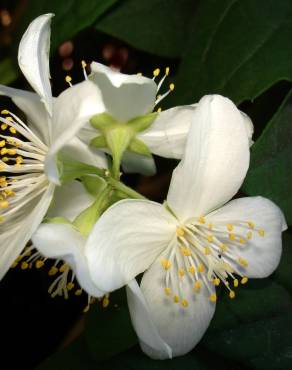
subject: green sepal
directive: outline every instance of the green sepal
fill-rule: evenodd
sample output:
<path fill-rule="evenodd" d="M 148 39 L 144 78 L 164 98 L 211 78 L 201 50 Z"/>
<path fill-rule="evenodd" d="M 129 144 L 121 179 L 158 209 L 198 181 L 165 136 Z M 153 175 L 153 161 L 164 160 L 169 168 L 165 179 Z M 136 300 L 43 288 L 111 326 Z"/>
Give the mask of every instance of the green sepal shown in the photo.
<path fill-rule="evenodd" d="M 146 144 L 142 141 L 136 138 L 133 138 L 130 143 L 128 147 L 128 150 L 132 152 L 147 156 L 147 157 L 151 157 L 152 155 Z"/>
<path fill-rule="evenodd" d="M 107 143 L 105 138 L 102 134 L 102 136 L 98 136 L 91 140 L 90 142 L 90 146 L 92 146 L 96 148 L 105 148 L 107 147 Z"/>
<path fill-rule="evenodd" d="M 92 175 L 85 175 L 87 176 L 82 176 L 81 179 L 82 183 L 88 192 L 95 197 L 96 197 L 105 189 L 107 185 L 106 181 L 102 178 L 98 176 Z"/>
<path fill-rule="evenodd" d="M 136 133 L 144 131 L 150 127 L 156 118 L 158 114 L 157 112 L 154 112 L 139 116 L 132 119 L 127 122 L 127 126 L 129 127 Z"/>
<path fill-rule="evenodd" d="M 43 223 L 47 223 L 64 224 L 71 224 L 71 223 L 67 218 L 63 217 L 54 217 L 50 218 L 45 218 L 43 221 Z"/>
<path fill-rule="evenodd" d="M 109 114 L 107 113 L 102 113 L 94 116 L 90 119 L 90 122 L 93 127 L 103 132 L 107 131 L 107 129 L 117 124 L 117 120 Z"/>

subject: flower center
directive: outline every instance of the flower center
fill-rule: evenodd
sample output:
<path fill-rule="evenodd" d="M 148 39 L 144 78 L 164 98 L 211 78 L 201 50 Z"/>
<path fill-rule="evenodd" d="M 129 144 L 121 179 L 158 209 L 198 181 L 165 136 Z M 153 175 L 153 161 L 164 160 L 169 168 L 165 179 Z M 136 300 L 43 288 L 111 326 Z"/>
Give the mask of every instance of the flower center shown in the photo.
<path fill-rule="evenodd" d="M 264 237 L 265 233 L 263 229 L 256 228 L 252 221 L 235 221 L 231 223 L 216 222 L 216 224 L 211 223 L 204 217 L 196 217 L 177 227 L 175 240 L 169 246 L 165 254 L 166 258 L 161 259 L 161 264 L 166 273 L 164 290 L 166 295 L 176 303 L 180 302 L 183 307 L 188 307 L 189 303 L 184 294 L 182 281 L 192 284 L 193 293 L 199 293 L 203 285 L 209 290 L 209 299 L 214 303 L 218 298 L 211 288 L 211 284 L 218 286 L 222 283 L 228 291 L 230 299 L 236 298 L 234 288 L 239 287 L 239 282 L 244 285 L 248 280 L 245 274 L 249 261 L 242 257 L 241 252 L 242 248 L 248 248 L 250 241 L 256 233 L 259 237 Z M 176 279 L 180 280 L 178 284 L 173 284 Z M 174 286 L 178 287 L 176 292 L 172 290 Z"/>
<path fill-rule="evenodd" d="M 0 169 L 1 173 L 0 178 L 0 225 L 6 222 L 18 222 L 20 217 L 24 215 L 24 210 L 28 211 L 24 206 L 30 203 L 46 189 L 48 181 L 44 173 L 44 162 L 46 153 L 48 148 L 16 115 L 4 109 L 1 113 L 6 118 L 0 117 L 1 124 L 0 129 Z"/>

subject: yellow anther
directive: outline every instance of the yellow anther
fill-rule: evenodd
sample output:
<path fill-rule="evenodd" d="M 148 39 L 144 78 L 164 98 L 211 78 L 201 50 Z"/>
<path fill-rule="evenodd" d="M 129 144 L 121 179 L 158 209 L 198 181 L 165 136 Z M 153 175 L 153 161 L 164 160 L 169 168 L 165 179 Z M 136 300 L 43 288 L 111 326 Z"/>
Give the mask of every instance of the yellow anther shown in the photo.
<path fill-rule="evenodd" d="M 1 140 L 0 143 L 0 147 L 3 148 L 4 147 L 6 143 L 5 140 Z"/>
<path fill-rule="evenodd" d="M 104 309 L 105 308 L 108 307 L 109 303 L 110 303 L 109 298 L 105 296 L 102 301 L 102 305 Z"/>
<path fill-rule="evenodd" d="M 202 216 L 201 215 L 198 219 L 198 222 L 202 224 L 206 224 L 204 223 L 206 222 L 204 217 Z"/>
<path fill-rule="evenodd" d="M 226 252 L 228 249 L 228 247 L 224 244 L 222 243 L 220 246 L 220 248 L 222 252 Z"/>
<path fill-rule="evenodd" d="M 241 280 L 241 284 L 243 284 L 243 285 L 247 283 L 248 282 L 248 278 L 247 277 L 243 277 Z"/>
<path fill-rule="evenodd" d="M 7 149 L 7 154 L 11 155 L 15 155 L 17 153 L 16 149 Z"/>
<path fill-rule="evenodd" d="M 265 232 L 264 229 L 260 229 L 259 228 L 258 233 L 261 237 L 264 237 L 265 236 Z"/>
<path fill-rule="evenodd" d="M 183 307 L 188 307 L 188 305 L 189 305 L 187 300 L 186 299 L 182 299 L 181 304 Z"/>
<path fill-rule="evenodd" d="M 234 287 L 238 287 L 239 284 L 238 279 L 234 279 L 233 283 Z"/>
<path fill-rule="evenodd" d="M 6 117 L 6 120 L 10 122 L 13 122 L 13 118 L 9 116 L 10 117 Z"/>
<path fill-rule="evenodd" d="M 19 165 L 23 162 L 23 158 L 21 156 L 17 156 L 19 157 L 16 157 L 16 164 Z"/>
<path fill-rule="evenodd" d="M 249 228 L 254 229 L 255 226 L 253 222 L 252 221 L 248 221 L 247 223 L 249 227 Z"/>
<path fill-rule="evenodd" d="M 75 285 L 72 281 L 68 283 L 67 284 L 67 288 L 69 291 L 73 289 Z"/>
<path fill-rule="evenodd" d="M 140 72 L 136 74 L 138 75 L 136 76 L 142 76 L 144 75 Z"/>
<path fill-rule="evenodd" d="M 174 303 L 178 303 L 179 301 L 179 297 L 176 295 L 175 294 L 173 298 L 174 302 Z"/>
<path fill-rule="evenodd" d="M 24 270 L 28 268 L 29 266 L 30 265 L 26 262 L 24 260 L 21 264 L 21 269 Z"/>
<path fill-rule="evenodd" d="M 217 300 L 217 296 L 214 292 L 213 294 L 211 294 L 209 298 L 211 302 L 216 302 Z"/>
<path fill-rule="evenodd" d="M 232 289 L 229 293 L 229 295 L 230 299 L 234 299 L 235 297 L 235 293 Z"/>
<path fill-rule="evenodd" d="M 247 242 L 244 238 L 240 237 L 239 242 L 241 244 L 246 244 L 246 242 Z"/>
<path fill-rule="evenodd" d="M 83 59 L 81 62 L 81 64 L 82 68 L 86 68 L 87 64 Z"/>
<path fill-rule="evenodd" d="M 170 91 L 173 91 L 175 87 L 175 86 L 172 82 L 169 86 Z"/>
<path fill-rule="evenodd" d="M 213 229 L 213 224 L 211 223 L 208 224 L 208 229 L 211 230 Z"/>
<path fill-rule="evenodd" d="M 67 75 L 65 78 L 65 81 L 68 83 L 70 83 L 72 80 L 71 76 Z"/>
<path fill-rule="evenodd" d="M 179 238 L 180 237 L 184 236 L 185 232 L 182 227 L 177 227 L 176 230 L 176 234 Z"/>
<path fill-rule="evenodd" d="M 35 267 L 38 269 L 44 266 L 44 261 L 40 260 L 37 260 L 35 264 Z"/>
<path fill-rule="evenodd" d="M 161 69 L 157 68 L 153 71 L 153 76 L 156 77 L 160 74 L 160 70 Z"/>
<path fill-rule="evenodd" d="M 162 259 L 161 262 L 162 267 L 166 270 L 167 270 L 171 267 L 171 263 L 170 261 L 166 259 Z"/>
<path fill-rule="evenodd" d="M 6 123 L 2 123 L 4 124 L 1 124 L 1 128 L 2 130 L 6 130 L 8 126 Z"/>
<path fill-rule="evenodd" d="M 66 270 L 67 266 L 67 265 L 65 262 L 59 269 L 60 272 L 64 272 Z"/>
<path fill-rule="evenodd" d="M 158 114 L 159 113 L 163 110 L 162 109 L 160 106 L 157 110 Z"/>
<path fill-rule="evenodd" d="M 0 203 L 0 207 L 1 209 L 5 209 L 9 207 L 9 202 L 6 200 L 1 200 Z"/>
<path fill-rule="evenodd" d="M 0 171 L 4 170 L 6 166 L 4 164 L 0 163 Z"/>
<path fill-rule="evenodd" d="M 183 268 L 179 268 L 178 273 L 180 277 L 183 277 L 185 274 L 185 270 Z"/>
<path fill-rule="evenodd" d="M 210 255 L 211 253 L 211 249 L 209 247 L 205 247 L 204 252 L 205 255 Z"/>
<path fill-rule="evenodd" d="M 5 115 L 9 114 L 9 111 L 5 109 L 1 111 L 1 114 L 5 114 Z"/>
<path fill-rule="evenodd" d="M 246 236 L 249 241 L 252 237 L 252 232 L 250 231 L 248 232 L 247 232 Z"/>
<path fill-rule="evenodd" d="M 2 158 L 3 163 L 4 162 L 8 162 L 9 160 L 9 158 L 5 156 L 5 157 Z"/>
<path fill-rule="evenodd" d="M 215 278 L 213 279 L 213 283 L 215 286 L 219 286 L 220 284 L 220 279 L 219 278 Z"/>
<path fill-rule="evenodd" d="M 16 130 L 14 127 L 10 127 L 9 130 L 12 134 L 16 134 L 17 131 Z"/>
<path fill-rule="evenodd" d="M 231 224 L 227 224 L 227 227 L 228 231 L 232 231 L 233 229 L 233 225 Z"/>
<path fill-rule="evenodd" d="M 76 290 L 75 293 L 76 296 L 80 296 L 82 293 L 82 289 L 80 288 Z"/>
<path fill-rule="evenodd" d="M 87 313 L 89 311 L 90 307 L 90 305 L 88 305 L 83 309 L 83 313 Z"/>
<path fill-rule="evenodd" d="M 166 67 L 165 71 L 165 75 L 168 76 L 170 71 L 170 68 L 168 67 Z"/>
<path fill-rule="evenodd" d="M 171 292 L 171 289 L 168 287 L 167 286 L 164 290 L 166 295 L 169 296 L 170 296 Z"/>
<path fill-rule="evenodd" d="M 52 266 L 49 271 L 48 274 L 50 276 L 54 276 L 56 273 L 57 275 L 58 269 L 56 266 Z"/>
<path fill-rule="evenodd" d="M 194 266 L 190 266 L 188 269 L 189 273 L 194 274 L 195 272 L 195 267 Z"/>
<path fill-rule="evenodd" d="M 198 266 L 198 272 L 202 273 L 203 272 L 205 271 L 204 265 L 200 263 Z"/>
<path fill-rule="evenodd" d="M 201 281 L 199 280 L 197 280 L 194 284 L 194 288 L 197 292 L 198 291 L 201 289 L 202 285 Z"/>
<path fill-rule="evenodd" d="M 8 151 L 6 147 L 3 147 L 0 152 L 1 154 L 2 155 L 8 154 L 7 153 Z"/>
<path fill-rule="evenodd" d="M 180 247 L 180 252 L 185 256 L 191 256 L 192 253 L 190 248 L 186 247 Z"/>
<path fill-rule="evenodd" d="M 238 263 L 244 267 L 247 267 L 248 265 L 248 261 L 241 257 L 238 258 Z"/>
<path fill-rule="evenodd" d="M 229 233 L 229 239 L 232 241 L 236 240 L 234 239 L 236 238 L 234 233 Z"/>
<path fill-rule="evenodd" d="M 206 240 L 207 238 L 208 242 L 212 243 L 214 239 L 213 235 L 209 234 L 211 235 L 207 235 Z"/>

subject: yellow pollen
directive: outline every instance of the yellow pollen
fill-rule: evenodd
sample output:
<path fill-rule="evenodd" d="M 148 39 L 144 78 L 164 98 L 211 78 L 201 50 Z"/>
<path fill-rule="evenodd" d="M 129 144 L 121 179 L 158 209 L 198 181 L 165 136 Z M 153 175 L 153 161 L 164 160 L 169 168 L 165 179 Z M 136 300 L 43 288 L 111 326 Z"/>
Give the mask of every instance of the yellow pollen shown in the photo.
<path fill-rule="evenodd" d="M 233 229 L 233 225 L 231 224 L 227 224 L 227 227 L 228 231 L 232 231 Z"/>
<path fill-rule="evenodd" d="M 9 130 L 12 134 L 16 134 L 17 131 L 16 130 L 14 127 L 10 127 Z"/>
<path fill-rule="evenodd" d="M 233 283 L 234 287 L 238 287 L 239 284 L 238 279 L 234 279 Z"/>
<path fill-rule="evenodd" d="M 0 146 L 1 148 L 5 146 L 6 143 L 5 140 L 1 140 L 0 142 Z"/>
<path fill-rule="evenodd" d="M 153 71 L 153 76 L 156 77 L 160 74 L 160 69 L 158 68 Z"/>
<path fill-rule="evenodd" d="M 16 164 L 19 165 L 23 162 L 23 158 L 21 156 L 17 156 L 19 157 L 16 157 Z"/>
<path fill-rule="evenodd" d="M 246 240 L 243 238 L 241 236 L 239 240 L 240 244 L 246 244 Z"/>
<path fill-rule="evenodd" d="M 54 276 L 56 273 L 57 275 L 58 269 L 56 266 L 52 266 L 49 271 L 48 274 L 50 276 Z"/>
<path fill-rule="evenodd" d="M 225 244 L 221 244 L 220 248 L 222 252 L 226 252 L 228 248 Z"/>
<path fill-rule="evenodd" d="M 179 238 L 180 237 L 184 236 L 185 232 L 182 227 L 177 227 L 176 230 L 176 234 Z"/>
<path fill-rule="evenodd" d="M 191 252 L 190 248 L 186 247 L 180 247 L 180 252 L 185 256 L 191 256 L 192 253 Z"/>
<path fill-rule="evenodd" d="M 7 152 L 7 154 L 11 155 L 15 155 L 17 153 L 16 149 L 8 149 Z"/>
<path fill-rule="evenodd" d="M 236 240 L 235 239 L 235 234 L 233 233 L 229 233 L 229 239 L 232 241 Z"/>
<path fill-rule="evenodd" d="M 69 282 L 68 284 L 67 282 L 67 288 L 69 291 L 73 289 L 74 287 L 75 286 L 73 282 Z"/>
<path fill-rule="evenodd" d="M 248 232 L 247 232 L 246 236 L 249 241 L 252 237 L 252 232 L 250 231 Z"/>
<path fill-rule="evenodd" d="M 214 240 L 213 235 L 209 234 L 211 235 L 207 235 L 207 237 L 206 237 L 209 243 L 210 241 L 210 243 L 213 242 L 213 238 Z"/>
<path fill-rule="evenodd" d="M 213 283 L 215 286 L 219 286 L 220 284 L 220 279 L 219 278 L 215 278 L 213 279 Z"/>
<path fill-rule="evenodd" d="M 234 299 L 235 297 L 235 293 L 232 289 L 229 293 L 229 295 L 230 299 Z"/>
<path fill-rule="evenodd" d="M 60 272 L 64 272 L 66 270 L 67 266 L 67 265 L 65 262 L 59 269 Z"/>
<path fill-rule="evenodd" d="M 161 262 L 162 267 L 166 270 L 167 270 L 171 267 L 171 263 L 170 261 L 166 259 L 162 259 Z"/>
<path fill-rule="evenodd" d="M 10 117 L 6 117 L 6 120 L 12 122 L 13 122 L 13 118 L 9 116 Z"/>
<path fill-rule="evenodd" d="M 265 231 L 263 229 L 259 229 L 258 232 L 258 234 L 262 237 L 266 236 L 265 235 Z"/>
<path fill-rule="evenodd" d="M 189 273 L 194 274 L 195 272 L 195 267 L 194 266 L 190 266 L 188 269 Z"/>
<path fill-rule="evenodd" d="M 165 75 L 168 76 L 170 71 L 170 68 L 168 67 L 166 67 L 165 71 Z"/>
<path fill-rule="evenodd" d="M 75 292 L 76 297 L 77 296 L 80 296 L 82 293 L 82 289 L 80 288 L 81 289 L 77 289 Z"/>
<path fill-rule="evenodd" d="M 2 154 L 0 155 L 4 155 L 7 154 L 8 151 L 7 148 L 3 147 L 5 148 L 2 148 L 0 153 Z"/>
<path fill-rule="evenodd" d="M 214 292 L 213 294 L 211 294 L 209 298 L 211 302 L 216 302 L 217 300 L 217 296 Z"/>
<path fill-rule="evenodd" d="M 208 224 L 208 229 L 211 230 L 213 229 L 213 224 L 211 223 Z"/>
<path fill-rule="evenodd" d="M 202 284 L 200 280 L 199 280 L 195 282 L 194 284 L 194 288 L 197 292 L 198 291 L 201 289 Z"/>
<path fill-rule="evenodd" d="M 5 157 L 2 158 L 3 163 L 4 162 L 8 162 L 9 160 L 9 158 L 5 156 Z"/>
<path fill-rule="evenodd" d="M 247 267 L 248 265 L 248 261 L 241 257 L 238 258 L 238 263 L 244 267 Z"/>
<path fill-rule="evenodd" d="M 83 59 L 81 62 L 81 64 L 82 68 L 86 68 L 87 64 Z"/>
<path fill-rule="evenodd" d="M 243 277 L 241 280 L 241 284 L 243 284 L 243 285 L 247 283 L 248 282 L 248 278 L 247 277 Z"/>
<path fill-rule="evenodd" d="M 176 295 L 175 294 L 173 298 L 174 302 L 174 303 L 178 303 L 179 301 L 179 297 Z"/>
<path fill-rule="evenodd" d="M 1 124 L 1 128 L 3 131 L 7 129 L 8 125 L 6 123 L 2 123 L 4 124 Z"/>
<path fill-rule="evenodd" d="M 5 115 L 4 114 L 6 115 L 9 114 L 9 111 L 5 109 L 1 111 L 1 114 Z"/>
<path fill-rule="evenodd" d="M 28 268 L 29 266 L 29 264 L 28 263 L 24 261 L 24 262 L 21 263 L 21 269 L 24 270 Z"/>
<path fill-rule="evenodd" d="M 164 290 L 166 295 L 169 296 L 170 296 L 171 292 L 171 289 L 168 287 L 167 286 Z"/>
<path fill-rule="evenodd" d="M 247 223 L 250 229 L 254 229 L 255 226 L 253 222 L 252 221 L 248 221 Z"/>
<path fill-rule="evenodd" d="M 211 253 L 211 249 L 209 247 L 205 247 L 204 254 L 206 255 L 210 255 Z"/>
<path fill-rule="evenodd" d="M 9 202 L 7 200 L 4 200 L 0 201 L 0 207 L 1 209 L 5 209 L 9 207 Z"/>
<path fill-rule="evenodd" d="M 189 305 L 187 300 L 185 299 L 184 298 L 181 302 L 181 305 L 184 307 L 188 307 L 188 305 Z"/>
<path fill-rule="evenodd" d="M 67 75 L 65 78 L 65 81 L 68 83 L 70 83 L 72 80 L 71 76 Z"/>
<path fill-rule="evenodd" d="M 102 305 L 104 309 L 105 308 L 108 307 L 109 303 L 110 303 L 109 298 L 105 296 L 102 301 Z"/>
<path fill-rule="evenodd" d="M 44 261 L 40 260 L 37 260 L 35 264 L 36 268 L 38 269 L 44 266 Z"/>
<path fill-rule="evenodd" d="M 205 269 L 203 264 L 199 264 L 198 267 L 198 272 L 202 273 L 202 271 L 203 273 Z"/>
<path fill-rule="evenodd" d="M 172 82 L 169 86 L 170 91 L 173 91 L 175 87 L 175 86 Z"/>
<path fill-rule="evenodd" d="M 204 217 L 202 216 L 201 215 L 198 219 L 198 222 L 202 224 L 206 224 L 204 223 L 206 222 Z"/>
<path fill-rule="evenodd" d="M 157 110 L 157 111 L 159 114 L 162 110 L 160 106 Z"/>
<path fill-rule="evenodd" d="M 183 277 L 185 274 L 185 270 L 183 268 L 179 268 L 178 273 L 180 277 Z"/>

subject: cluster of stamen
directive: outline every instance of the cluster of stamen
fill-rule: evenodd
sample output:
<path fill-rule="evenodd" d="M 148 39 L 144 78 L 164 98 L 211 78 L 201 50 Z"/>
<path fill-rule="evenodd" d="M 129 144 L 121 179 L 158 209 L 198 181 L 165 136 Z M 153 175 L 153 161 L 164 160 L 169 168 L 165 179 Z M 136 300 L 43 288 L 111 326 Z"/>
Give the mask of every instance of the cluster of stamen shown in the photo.
<path fill-rule="evenodd" d="M 241 248 L 250 248 L 250 241 L 256 234 L 260 237 L 265 237 L 265 230 L 256 227 L 252 221 L 236 221 L 228 224 L 217 222 L 215 226 L 204 217 L 198 217 L 190 220 L 185 224 L 177 227 L 175 240 L 170 244 L 165 257 L 160 260 L 162 268 L 165 270 L 165 285 L 164 289 L 166 296 L 170 298 L 175 303 L 180 303 L 184 308 L 189 306 L 188 300 L 184 297 L 183 288 L 183 284 L 175 284 L 174 279 L 178 279 L 192 285 L 193 293 L 199 293 L 204 285 L 208 290 L 210 302 L 215 302 L 217 297 L 210 285 L 218 286 L 222 283 L 227 290 L 230 298 L 234 299 L 236 295 L 234 289 L 238 287 L 240 283 L 245 285 L 249 279 L 244 275 L 249 262 L 241 256 Z"/>

